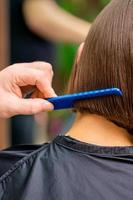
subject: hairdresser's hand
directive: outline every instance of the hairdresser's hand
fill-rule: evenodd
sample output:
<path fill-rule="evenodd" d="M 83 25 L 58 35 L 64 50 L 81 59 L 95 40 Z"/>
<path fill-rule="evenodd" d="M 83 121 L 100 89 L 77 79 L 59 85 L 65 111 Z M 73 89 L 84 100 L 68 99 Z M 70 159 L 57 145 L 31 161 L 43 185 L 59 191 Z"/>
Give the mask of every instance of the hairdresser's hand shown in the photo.
<path fill-rule="evenodd" d="M 10 66 L 6 68 L 0 72 L 0 117 L 2 118 L 6 118 L 10 117 L 14 115 L 23 114 L 34 114 L 39 113 L 43 111 L 49 111 L 53 109 L 53 105 L 45 100 L 41 98 L 48 97 L 52 97 L 57 95 L 55 93 L 51 86 L 52 82 L 53 73 L 51 65 L 47 63 L 43 62 L 33 62 L 31 63 L 15 64 Z M 26 93 L 32 89 L 33 89 L 33 86 L 35 91 L 30 99 L 25 99 L 23 98 Z"/>

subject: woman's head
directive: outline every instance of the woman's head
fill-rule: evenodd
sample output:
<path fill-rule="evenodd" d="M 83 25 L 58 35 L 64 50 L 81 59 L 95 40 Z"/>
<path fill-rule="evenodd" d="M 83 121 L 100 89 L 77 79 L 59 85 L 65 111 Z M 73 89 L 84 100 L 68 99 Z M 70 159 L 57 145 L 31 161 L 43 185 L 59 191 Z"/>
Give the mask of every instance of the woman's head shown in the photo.
<path fill-rule="evenodd" d="M 112 0 L 108 6 L 102 11 L 93 24 L 91 29 L 86 39 L 84 47 L 79 62 L 76 63 L 73 69 L 69 85 L 69 92 L 71 93 L 105 88 L 116 87 L 120 88 L 123 93 L 123 97 L 111 96 L 98 98 L 91 100 L 79 101 L 75 103 L 75 110 L 84 113 L 84 112 L 89 113 L 101 115 L 114 122 L 120 126 L 124 127 L 130 130 L 133 128 L 133 66 L 133 0 Z"/>

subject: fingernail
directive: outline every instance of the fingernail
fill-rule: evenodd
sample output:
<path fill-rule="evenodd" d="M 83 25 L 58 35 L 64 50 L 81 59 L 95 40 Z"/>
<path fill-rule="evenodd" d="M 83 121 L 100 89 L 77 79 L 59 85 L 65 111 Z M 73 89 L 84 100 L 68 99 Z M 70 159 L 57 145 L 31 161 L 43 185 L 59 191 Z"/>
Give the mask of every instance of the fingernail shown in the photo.
<path fill-rule="evenodd" d="M 53 89 L 51 89 L 53 88 L 49 89 L 48 95 L 50 96 L 48 97 L 56 97 L 57 95 Z"/>
<path fill-rule="evenodd" d="M 50 110 L 54 110 L 54 105 L 53 104 L 48 102 L 49 101 L 44 101 L 44 109 L 50 111 Z"/>

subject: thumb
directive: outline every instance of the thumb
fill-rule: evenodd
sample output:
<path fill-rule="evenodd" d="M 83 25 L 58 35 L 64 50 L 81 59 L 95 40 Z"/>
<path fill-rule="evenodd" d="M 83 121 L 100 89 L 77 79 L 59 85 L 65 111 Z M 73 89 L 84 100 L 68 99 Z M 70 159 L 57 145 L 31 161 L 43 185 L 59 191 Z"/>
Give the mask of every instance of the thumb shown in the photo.
<path fill-rule="evenodd" d="M 54 109 L 54 108 L 53 104 L 52 104 L 47 101 L 40 98 L 36 98 L 32 99 L 19 99 L 19 100 L 17 104 L 17 114 L 31 115 L 46 111 L 50 111 Z"/>

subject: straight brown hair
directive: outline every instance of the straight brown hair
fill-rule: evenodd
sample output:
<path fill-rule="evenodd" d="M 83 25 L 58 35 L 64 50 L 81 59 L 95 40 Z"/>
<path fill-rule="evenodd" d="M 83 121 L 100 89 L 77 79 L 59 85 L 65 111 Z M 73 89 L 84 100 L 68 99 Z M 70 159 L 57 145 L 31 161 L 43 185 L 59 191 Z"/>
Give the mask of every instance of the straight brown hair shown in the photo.
<path fill-rule="evenodd" d="M 91 28 L 86 39 L 85 44 L 79 63 L 75 64 L 70 78 L 69 87 L 69 93 L 81 92 L 89 90 L 101 89 L 106 88 L 117 87 L 121 89 L 123 93 L 123 97 L 114 96 L 102 97 L 94 99 L 81 101 L 77 101 L 74 106 L 75 110 L 81 113 L 88 113 L 97 114 L 103 116 L 112 121 L 118 125 L 125 128 L 130 132 L 133 127 L 133 0 L 112 0 L 98 16 L 94 22 Z"/>

